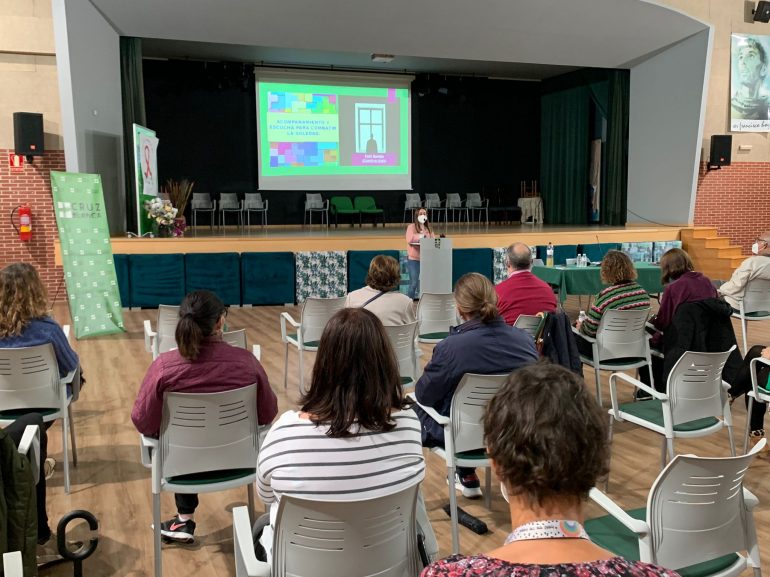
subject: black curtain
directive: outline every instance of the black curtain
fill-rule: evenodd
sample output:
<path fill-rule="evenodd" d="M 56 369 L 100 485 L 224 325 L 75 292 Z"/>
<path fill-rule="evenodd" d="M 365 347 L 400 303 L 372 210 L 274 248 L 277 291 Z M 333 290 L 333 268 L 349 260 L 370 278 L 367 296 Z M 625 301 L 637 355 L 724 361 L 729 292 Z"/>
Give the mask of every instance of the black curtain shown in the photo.
<path fill-rule="evenodd" d="M 123 123 L 123 145 L 126 215 L 126 226 L 128 231 L 138 232 L 134 159 L 133 127 L 134 123 L 146 126 L 146 120 L 142 63 L 142 49 L 141 38 L 127 37 L 120 37 L 121 79 Z"/>

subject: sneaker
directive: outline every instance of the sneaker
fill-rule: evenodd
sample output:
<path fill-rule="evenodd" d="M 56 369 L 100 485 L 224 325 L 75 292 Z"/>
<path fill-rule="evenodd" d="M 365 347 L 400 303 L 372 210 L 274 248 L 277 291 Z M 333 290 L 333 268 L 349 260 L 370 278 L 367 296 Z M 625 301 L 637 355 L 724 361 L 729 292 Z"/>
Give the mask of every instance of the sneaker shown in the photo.
<path fill-rule="evenodd" d="M 194 542 L 194 534 L 196 523 L 192 520 L 182 521 L 177 517 L 161 523 L 161 536 L 167 540 L 180 542 L 190 544 Z"/>
<path fill-rule="evenodd" d="M 455 479 L 455 486 L 456 490 L 461 491 L 463 496 L 470 499 L 477 499 L 483 496 L 480 487 L 480 483 L 477 475 L 474 473 L 461 477 L 456 472 Z"/>
<path fill-rule="evenodd" d="M 754 430 L 750 432 L 749 438 L 751 447 L 754 447 L 761 439 L 765 438 L 765 432 L 763 428 L 758 430 Z M 762 452 L 767 451 L 767 445 L 762 451 Z"/>
<path fill-rule="evenodd" d="M 44 465 L 44 477 L 47 481 L 53 476 L 55 469 L 56 461 L 52 458 L 45 458 Z"/>

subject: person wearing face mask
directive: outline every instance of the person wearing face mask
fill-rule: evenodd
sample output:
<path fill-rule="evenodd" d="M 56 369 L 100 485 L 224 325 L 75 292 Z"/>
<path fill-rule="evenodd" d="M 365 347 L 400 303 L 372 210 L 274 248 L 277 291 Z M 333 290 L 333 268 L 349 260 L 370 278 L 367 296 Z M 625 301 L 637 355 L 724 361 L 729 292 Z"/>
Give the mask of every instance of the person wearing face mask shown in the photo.
<path fill-rule="evenodd" d="M 752 256 L 746 258 L 734 272 L 730 280 L 718 287 L 718 290 L 733 309 L 738 310 L 744 295 L 746 286 L 749 281 L 757 278 L 770 280 L 770 230 L 757 237 L 752 246 Z"/>
<path fill-rule="evenodd" d="M 413 223 L 408 226 L 406 231 L 407 251 L 407 264 L 409 275 L 409 287 L 408 294 L 410 298 L 415 299 L 419 296 L 420 254 L 420 240 L 423 238 L 436 238 L 428 222 L 427 212 L 425 208 L 421 208 L 415 212 L 415 219 Z"/>

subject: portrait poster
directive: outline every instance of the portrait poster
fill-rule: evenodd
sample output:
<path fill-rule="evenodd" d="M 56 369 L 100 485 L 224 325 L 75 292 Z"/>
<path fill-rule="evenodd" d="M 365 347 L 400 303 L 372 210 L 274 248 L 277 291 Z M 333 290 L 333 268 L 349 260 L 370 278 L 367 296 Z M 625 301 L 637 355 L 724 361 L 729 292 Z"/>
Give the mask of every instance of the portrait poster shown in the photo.
<path fill-rule="evenodd" d="M 152 231 L 152 222 L 144 208 L 144 202 L 158 196 L 157 146 L 159 141 L 154 131 L 137 124 L 133 124 L 134 134 L 134 166 L 137 218 L 138 228 L 135 232 L 141 236 Z"/>
<path fill-rule="evenodd" d="M 731 99 L 730 130 L 737 132 L 770 132 L 770 78 L 768 78 L 768 55 L 770 55 L 770 36 L 764 36 L 740 34 L 732 34 L 731 39 Z"/>

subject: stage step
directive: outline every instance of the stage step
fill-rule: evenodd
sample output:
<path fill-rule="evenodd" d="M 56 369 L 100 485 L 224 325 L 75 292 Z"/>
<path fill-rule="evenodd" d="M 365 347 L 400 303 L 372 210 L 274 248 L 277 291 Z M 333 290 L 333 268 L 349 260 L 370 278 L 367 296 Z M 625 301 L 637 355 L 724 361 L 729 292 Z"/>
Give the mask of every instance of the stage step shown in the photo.
<path fill-rule="evenodd" d="M 681 238 L 684 250 L 686 250 L 692 259 L 696 269 L 712 279 L 728 280 L 733 272 L 741 263 L 745 259 L 741 247 L 732 245 L 729 238 L 719 236 L 715 228 L 707 227 L 697 227 L 681 231 Z"/>

